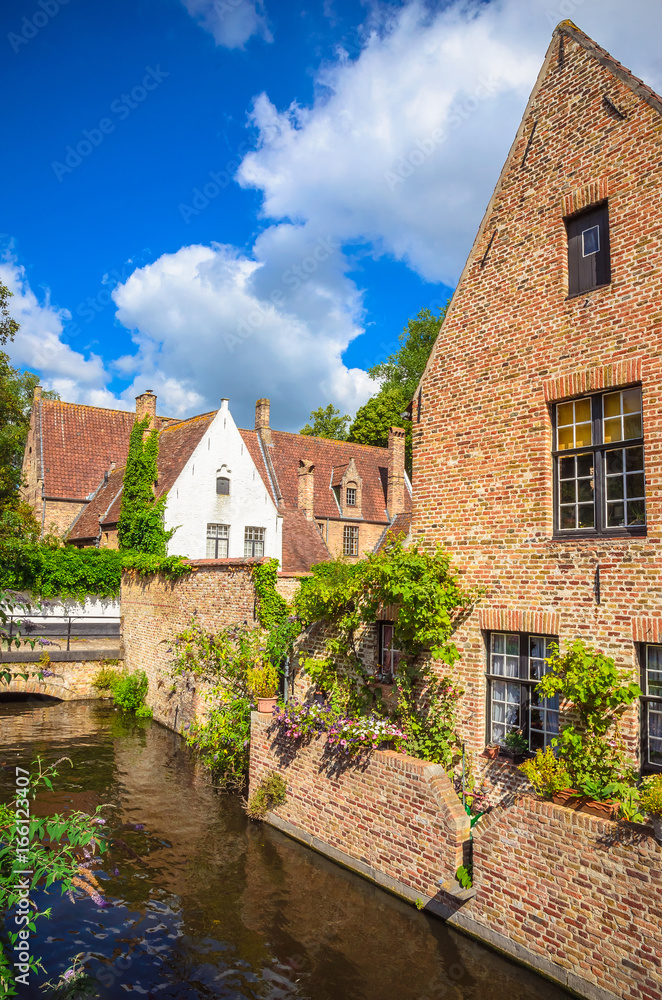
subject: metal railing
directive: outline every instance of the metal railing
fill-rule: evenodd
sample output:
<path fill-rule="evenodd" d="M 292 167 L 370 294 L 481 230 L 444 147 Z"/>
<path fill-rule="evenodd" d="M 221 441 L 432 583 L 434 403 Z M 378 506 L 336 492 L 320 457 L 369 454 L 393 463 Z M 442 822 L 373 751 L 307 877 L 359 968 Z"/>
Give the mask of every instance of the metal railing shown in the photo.
<path fill-rule="evenodd" d="M 70 652 L 70 646 L 72 641 L 102 638 L 107 639 L 116 639 L 119 644 L 120 636 L 120 618 L 84 616 L 83 617 L 44 615 L 43 616 L 33 615 L 26 616 L 18 614 L 9 616 L 9 626 L 7 630 L 9 639 L 18 634 L 27 639 L 44 640 L 50 645 L 60 645 L 56 640 L 66 640 L 66 650 Z"/>

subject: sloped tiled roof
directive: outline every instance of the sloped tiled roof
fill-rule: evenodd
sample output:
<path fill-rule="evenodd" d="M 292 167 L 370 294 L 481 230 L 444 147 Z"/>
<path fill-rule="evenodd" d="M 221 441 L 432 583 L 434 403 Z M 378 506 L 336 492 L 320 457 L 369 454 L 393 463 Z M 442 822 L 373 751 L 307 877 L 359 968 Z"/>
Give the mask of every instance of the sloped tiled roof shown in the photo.
<path fill-rule="evenodd" d="M 215 416 L 216 411 L 177 422 L 163 428 L 159 434 L 159 457 L 158 464 L 159 476 L 156 492 L 157 497 L 163 496 L 172 486 Z M 73 523 L 67 537 L 70 542 L 81 542 L 97 537 L 99 530 L 99 517 L 105 531 L 116 526 L 120 512 L 124 466 L 113 471 L 84 510 Z"/>
<path fill-rule="evenodd" d="M 374 549 L 376 553 L 381 551 L 388 543 L 404 535 L 405 540 L 409 536 L 411 528 L 411 511 L 397 515 L 384 531 Z"/>
<path fill-rule="evenodd" d="M 41 399 L 38 404 L 40 411 L 37 427 L 39 439 L 36 444 L 43 458 L 42 471 L 46 496 L 50 498 L 85 499 L 96 490 L 113 461 L 117 467 L 125 464 L 129 439 L 135 416 L 133 412 Z M 170 422 L 170 418 L 157 417 L 157 425 L 162 426 Z"/>
<path fill-rule="evenodd" d="M 315 522 L 308 520 L 301 509 L 283 510 L 282 541 L 282 571 L 286 573 L 308 572 L 312 565 L 330 559 L 330 555 Z"/>
<path fill-rule="evenodd" d="M 271 430 L 273 445 L 265 447 L 272 463 L 285 506 L 290 509 L 298 507 L 298 472 L 300 459 L 310 460 L 314 466 L 314 514 L 316 518 L 338 518 L 340 514 L 332 489 L 334 470 L 344 470 L 353 457 L 362 485 L 362 517 L 367 521 L 387 523 L 386 505 L 387 469 L 388 451 L 383 448 Z M 240 431 L 251 451 L 259 447 L 259 443 L 248 444 L 251 438 L 257 438 L 255 432 Z M 264 462 L 260 454 L 258 467 L 265 478 Z M 409 491 L 405 489 L 405 503 L 410 509 L 411 503 Z"/>

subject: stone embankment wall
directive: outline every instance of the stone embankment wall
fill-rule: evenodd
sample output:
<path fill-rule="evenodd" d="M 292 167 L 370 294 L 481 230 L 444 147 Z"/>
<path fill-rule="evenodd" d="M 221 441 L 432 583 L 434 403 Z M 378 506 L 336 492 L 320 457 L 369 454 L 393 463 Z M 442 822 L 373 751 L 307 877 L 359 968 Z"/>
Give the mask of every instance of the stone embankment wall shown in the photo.
<path fill-rule="evenodd" d="M 0 694 L 13 693 L 44 695 L 65 701 L 98 698 L 100 693 L 91 683 L 101 667 L 121 670 L 122 662 L 118 655 L 118 649 L 61 652 L 51 652 L 46 663 L 39 662 L 43 652 L 35 650 L 6 651 L 0 654 L 0 670 L 5 666 L 15 675 L 26 673 L 27 678 L 16 676 L 10 683 L 0 685 Z M 44 677 L 40 680 L 37 675 L 40 671 Z"/>
<path fill-rule="evenodd" d="M 269 823 L 405 898 L 423 900 L 427 909 L 445 918 L 450 923 L 589 1000 L 659 1000 L 662 996 L 662 848 L 648 827 L 605 821 L 523 794 L 513 794 L 480 820 L 473 832 L 474 889 L 462 891 L 453 877 L 467 849 L 469 822 L 443 768 L 399 754 L 376 751 L 365 766 L 333 770 L 333 758 L 325 758 L 322 736 L 297 752 L 276 742 L 269 715 L 252 714 L 250 793 L 268 771 L 279 771 L 287 782 L 287 801 L 266 816 Z"/>
<path fill-rule="evenodd" d="M 255 624 L 255 596 L 251 575 L 252 567 L 261 560 L 244 559 L 191 561 L 193 573 L 173 581 L 158 575 L 147 577 L 132 573 L 123 574 L 121 593 L 123 648 L 126 667 L 129 671 L 144 670 L 150 683 L 146 702 L 152 708 L 156 720 L 178 732 L 195 719 L 204 716 L 208 707 L 205 697 L 206 687 L 193 679 L 172 681 L 171 670 L 173 659 L 171 643 L 174 635 L 189 625 L 193 618 L 208 632 L 217 632 L 225 627 L 246 621 L 250 625 Z"/>

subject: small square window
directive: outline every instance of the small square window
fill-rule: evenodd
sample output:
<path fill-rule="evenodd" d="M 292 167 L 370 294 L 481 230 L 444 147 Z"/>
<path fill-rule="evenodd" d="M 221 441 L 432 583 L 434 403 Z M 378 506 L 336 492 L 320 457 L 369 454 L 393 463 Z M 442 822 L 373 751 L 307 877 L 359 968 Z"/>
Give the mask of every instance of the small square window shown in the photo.
<path fill-rule="evenodd" d="M 599 252 L 600 247 L 599 226 L 594 226 L 582 232 L 582 255 L 586 257 Z"/>

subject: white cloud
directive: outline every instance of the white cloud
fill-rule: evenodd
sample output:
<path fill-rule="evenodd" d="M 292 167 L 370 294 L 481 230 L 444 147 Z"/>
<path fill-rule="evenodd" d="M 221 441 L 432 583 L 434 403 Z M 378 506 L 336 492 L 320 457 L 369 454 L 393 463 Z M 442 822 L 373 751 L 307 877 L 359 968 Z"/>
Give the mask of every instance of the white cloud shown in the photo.
<path fill-rule="evenodd" d="M 350 339 L 361 331 L 353 318 L 361 303 L 353 285 L 343 277 L 342 253 L 323 236 L 313 237 L 301 226 L 272 227 L 256 244 L 256 256 L 249 259 L 234 248 L 222 245 L 185 247 L 137 271 L 112 294 L 118 306 L 118 319 L 133 331 L 139 350 L 141 378 L 133 386 L 143 388 L 147 382 L 162 399 L 162 413 L 199 412 L 202 408 L 215 407 L 222 396 L 229 396 L 235 420 L 252 427 L 254 400 L 263 394 L 271 397 L 275 427 L 298 429 L 312 408 L 330 399 L 352 413 L 371 393 L 373 386 L 364 370 L 347 369 L 340 358 Z"/>
<path fill-rule="evenodd" d="M 10 314 L 21 326 L 14 340 L 6 345 L 4 349 L 16 367 L 30 370 L 39 374 L 45 387 L 56 390 L 68 401 L 122 408 L 126 406 L 105 388 L 108 378 L 102 359 L 95 354 L 83 355 L 61 340 L 64 322 L 72 317 L 69 311 L 52 306 L 49 293 L 46 289 L 41 302 L 30 286 L 25 271 L 11 256 L 0 262 L 0 280 L 13 294 L 9 304 Z"/>
<path fill-rule="evenodd" d="M 488 4 L 462 0 L 432 12 L 423 3 L 413 2 L 391 16 L 387 29 L 372 32 L 359 56 L 353 62 L 343 57 L 318 73 L 318 95 L 312 107 L 277 110 L 264 93 L 254 102 L 253 119 L 260 136 L 258 149 L 245 157 L 239 172 L 240 183 L 262 191 L 264 215 L 271 219 L 299 219 L 317 231 L 331 232 L 340 242 L 369 241 L 375 250 L 401 259 L 427 279 L 455 283 L 508 150 L 557 21 L 576 15 L 583 29 L 654 86 L 660 79 L 657 39 L 662 28 L 662 7 L 657 0 L 634 0 L 625 8 L 621 0 L 495 0 Z"/>
<path fill-rule="evenodd" d="M 217 45 L 229 48 L 243 48 L 248 40 L 254 35 L 258 35 L 268 42 L 273 41 L 268 25 L 263 0 L 181 0 L 187 10 L 203 28 L 213 35 Z"/>

